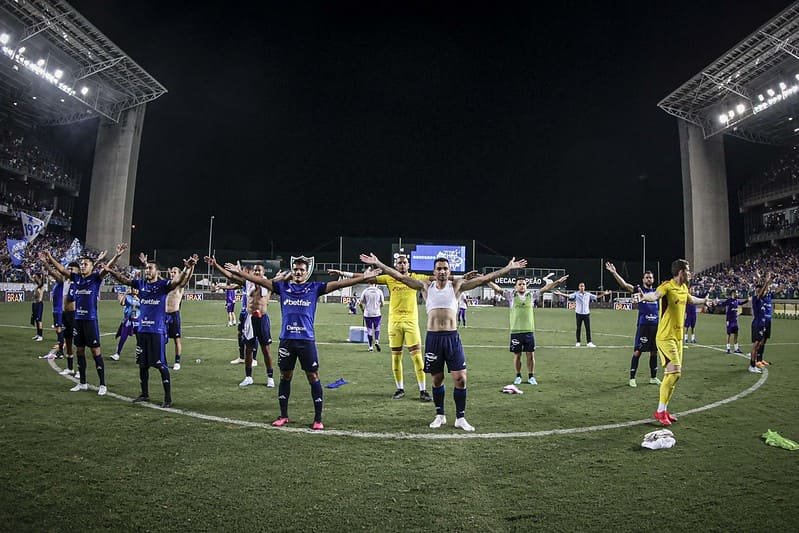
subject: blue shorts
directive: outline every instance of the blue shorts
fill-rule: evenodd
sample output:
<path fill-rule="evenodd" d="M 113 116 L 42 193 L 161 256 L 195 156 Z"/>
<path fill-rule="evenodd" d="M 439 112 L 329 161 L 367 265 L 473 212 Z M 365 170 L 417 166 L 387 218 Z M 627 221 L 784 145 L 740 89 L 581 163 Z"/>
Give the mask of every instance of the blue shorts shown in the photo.
<path fill-rule="evenodd" d="M 74 319 L 75 311 L 63 311 L 62 315 L 64 334 L 64 339 L 73 339 L 74 335 Z"/>
<path fill-rule="evenodd" d="M 91 348 L 100 347 L 100 341 L 99 328 L 97 320 L 78 320 L 74 322 L 73 334 L 74 340 L 74 345 L 79 348 L 87 347 L 87 346 Z"/>
<path fill-rule="evenodd" d="M 175 312 L 169 313 L 166 314 L 166 318 L 167 334 L 168 338 L 181 338 L 181 323 L 180 310 Z"/>
<path fill-rule="evenodd" d="M 226 307 L 226 311 L 230 313 L 234 311 L 234 306 L 236 305 L 232 302 L 226 302 L 225 307 Z"/>
<path fill-rule="evenodd" d="M 155 366 L 160 362 L 163 366 L 167 366 L 166 359 L 166 352 L 165 348 L 167 340 L 166 335 L 159 333 L 136 333 L 136 363 L 140 366 L 150 367 Z"/>
<path fill-rule="evenodd" d="M 36 322 L 41 322 L 43 314 L 43 302 L 32 302 L 32 306 L 31 325 L 35 325 Z"/>
<path fill-rule="evenodd" d="M 306 372 L 315 372 L 319 370 L 318 355 L 315 341 L 309 340 L 301 340 L 288 339 L 280 341 L 278 353 L 278 366 L 281 371 L 293 371 L 299 358 L 301 368 Z"/>
<path fill-rule="evenodd" d="M 695 328 L 697 318 L 696 315 L 687 315 L 685 319 L 684 327 L 687 328 Z"/>
<path fill-rule="evenodd" d="M 509 351 L 518 354 L 522 352 L 534 352 L 536 346 L 534 332 L 528 332 L 526 333 L 511 333 Z"/>
<path fill-rule="evenodd" d="M 770 338 L 771 326 L 771 321 L 766 322 L 752 321 L 752 342 L 758 342 L 762 341 L 764 342 Z"/>
<path fill-rule="evenodd" d="M 739 332 L 739 325 L 737 321 L 738 320 L 734 321 L 727 321 L 726 324 L 726 330 L 728 335 L 733 334 L 738 334 Z"/>
<path fill-rule="evenodd" d="M 254 337 L 251 339 L 246 339 L 246 341 L 250 347 L 254 347 L 256 343 L 262 346 L 265 345 L 269 345 L 272 343 L 271 332 L 271 324 L 268 315 L 265 315 L 261 317 L 252 316 L 251 320 Z"/>
<path fill-rule="evenodd" d="M 425 373 L 434 374 L 443 373 L 445 362 L 449 372 L 462 370 L 466 369 L 466 363 L 464 351 L 457 331 L 450 331 L 432 332 L 428 331 L 425 340 L 424 369 Z"/>
<path fill-rule="evenodd" d="M 634 350 L 641 353 L 648 352 L 656 352 L 657 350 L 655 339 L 657 333 L 658 325 L 645 323 L 646 324 L 639 324 L 637 328 L 634 344 Z"/>
<path fill-rule="evenodd" d="M 53 314 L 53 324 L 56 328 L 64 326 L 63 325 L 63 320 L 62 311 L 54 311 Z"/>

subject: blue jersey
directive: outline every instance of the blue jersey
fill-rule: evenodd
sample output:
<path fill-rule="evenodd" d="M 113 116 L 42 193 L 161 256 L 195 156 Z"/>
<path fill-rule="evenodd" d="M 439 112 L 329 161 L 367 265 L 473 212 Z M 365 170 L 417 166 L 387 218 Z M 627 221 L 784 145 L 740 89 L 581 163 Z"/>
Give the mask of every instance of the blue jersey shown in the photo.
<path fill-rule="evenodd" d="M 759 298 L 756 294 L 752 299 L 753 321 L 758 321 L 762 326 L 772 321 L 772 301 L 773 293 L 769 291 L 765 293 L 763 297 Z"/>
<path fill-rule="evenodd" d="M 138 333 L 149 333 L 166 334 L 165 318 L 166 296 L 171 290 L 170 282 L 164 279 L 160 279 L 150 283 L 143 280 L 133 280 L 133 287 L 139 290 L 139 316 Z"/>
<path fill-rule="evenodd" d="M 232 304 L 235 302 L 236 290 L 234 289 L 227 289 L 226 292 L 226 304 Z"/>
<path fill-rule="evenodd" d="M 725 307 L 726 313 L 726 322 L 737 322 L 738 318 L 738 309 L 740 304 L 740 300 L 736 298 L 729 298 L 724 300 L 721 305 Z"/>
<path fill-rule="evenodd" d="M 97 302 L 99 298 L 100 287 L 102 283 L 102 279 L 98 274 L 94 272 L 85 277 L 78 274 L 71 274 L 71 282 L 70 292 L 74 293 L 75 307 L 75 321 L 82 321 L 97 320 Z"/>
<path fill-rule="evenodd" d="M 647 324 L 654 325 L 658 325 L 658 302 L 649 302 L 641 301 L 638 305 L 638 325 L 643 325 Z M 654 292 L 657 290 L 653 287 L 648 288 L 637 285 L 635 288 L 636 291 L 640 290 L 643 294 Z"/>
<path fill-rule="evenodd" d="M 280 299 L 282 322 L 280 340 L 315 340 L 314 321 L 318 297 L 326 293 L 326 282 L 311 282 L 300 284 L 282 281 L 273 283 L 274 292 Z"/>
<path fill-rule="evenodd" d="M 55 283 L 53 287 L 51 301 L 52 299 L 53 311 L 54 313 L 58 313 L 63 311 L 63 289 L 64 285 L 63 281 Z"/>

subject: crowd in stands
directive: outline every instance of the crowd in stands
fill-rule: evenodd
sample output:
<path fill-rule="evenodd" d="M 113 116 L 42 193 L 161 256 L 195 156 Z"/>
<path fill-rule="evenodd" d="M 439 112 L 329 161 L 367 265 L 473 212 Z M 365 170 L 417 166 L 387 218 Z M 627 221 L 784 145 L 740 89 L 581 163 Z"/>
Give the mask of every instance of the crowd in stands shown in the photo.
<path fill-rule="evenodd" d="M 768 191 L 788 187 L 799 186 L 799 149 L 795 145 L 785 152 L 768 168 L 759 176 L 752 180 L 740 190 L 742 197 L 747 197 L 759 194 Z"/>
<path fill-rule="evenodd" d="M 38 145 L 25 140 L 24 136 L 4 128 L 0 133 L 0 165 L 39 180 L 62 185 L 75 190 L 78 186 L 78 180 L 55 162 L 55 158 L 41 149 Z"/>
<path fill-rule="evenodd" d="M 786 298 L 799 299 L 799 248 L 791 247 L 768 247 L 735 263 L 709 271 L 702 272 L 695 275 L 691 284 L 696 294 L 702 296 L 707 294 L 712 298 L 726 298 L 734 288 L 738 292 L 738 296 L 742 298 L 749 297 L 762 285 L 762 277 L 768 272 L 773 273 L 773 282 L 777 289 L 774 294 L 776 298 Z"/>
<path fill-rule="evenodd" d="M 0 282 L 21 282 L 26 280 L 25 270 L 30 270 L 37 273 L 42 270 L 36 258 L 39 251 L 51 250 L 54 255 L 63 254 L 71 243 L 72 237 L 49 226 L 46 234 L 41 234 L 31 243 L 27 244 L 23 265 L 19 267 L 13 267 L 7 245 L 7 239 L 22 239 L 21 224 L 0 225 L 0 243 L 2 247 L 0 251 Z"/>
<path fill-rule="evenodd" d="M 44 220 L 45 212 L 50 209 L 40 202 L 26 198 L 18 194 L 0 192 L 0 213 L 18 220 L 21 212 L 23 212 Z M 61 209 L 54 209 L 49 222 L 54 225 L 67 227 L 71 226 L 72 216 L 68 213 Z"/>
<path fill-rule="evenodd" d="M 799 206 L 794 208 L 766 213 L 754 219 L 754 223 L 748 225 L 747 230 L 747 235 L 750 236 L 762 233 L 766 233 L 775 237 L 791 235 L 799 231 Z"/>

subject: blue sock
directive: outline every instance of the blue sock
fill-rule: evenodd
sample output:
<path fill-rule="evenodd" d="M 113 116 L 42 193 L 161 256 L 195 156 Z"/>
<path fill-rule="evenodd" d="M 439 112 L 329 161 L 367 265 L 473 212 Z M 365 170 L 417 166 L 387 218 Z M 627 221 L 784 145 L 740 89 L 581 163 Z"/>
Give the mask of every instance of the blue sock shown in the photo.
<path fill-rule="evenodd" d="M 318 380 L 311 384 L 311 392 L 314 403 L 314 422 L 322 422 L 323 398 L 323 390 L 321 382 Z"/>
<path fill-rule="evenodd" d="M 463 389 L 455 388 L 454 391 L 454 398 L 456 409 L 456 418 L 463 418 L 465 414 L 467 391 L 464 387 Z"/>
<path fill-rule="evenodd" d="M 445 391 L 445 387 L 443 384 L 439 387 L 432 386 L 433 397 L 437 415 L 445 415 L 444 402 Z"/>
<path fill-rule="evenodd" d="M 288 418 L 288 403 L 291 392 L 291 381 L 281 377 L 278 388 L 279 397 L 278 395 L 280 410 L 280 416 L 284 418 Z"/>

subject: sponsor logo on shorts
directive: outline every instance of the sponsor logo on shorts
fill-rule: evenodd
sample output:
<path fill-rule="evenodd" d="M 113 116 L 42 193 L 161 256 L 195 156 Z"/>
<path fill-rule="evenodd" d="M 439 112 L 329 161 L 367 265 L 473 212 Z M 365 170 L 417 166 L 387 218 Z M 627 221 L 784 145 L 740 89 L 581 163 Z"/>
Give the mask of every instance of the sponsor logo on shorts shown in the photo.
<path fill-rule="evenodd" d="M 436 354 L 430 352 L 426 352 L 424 357 L 427 362 L 433 362 L 437 360 Z"/>
<path fill-rule="evenodd" d="M 516 346 L 520 344 L 520 341 L 517 339 L 511 339 L 511 345 Z"/>

